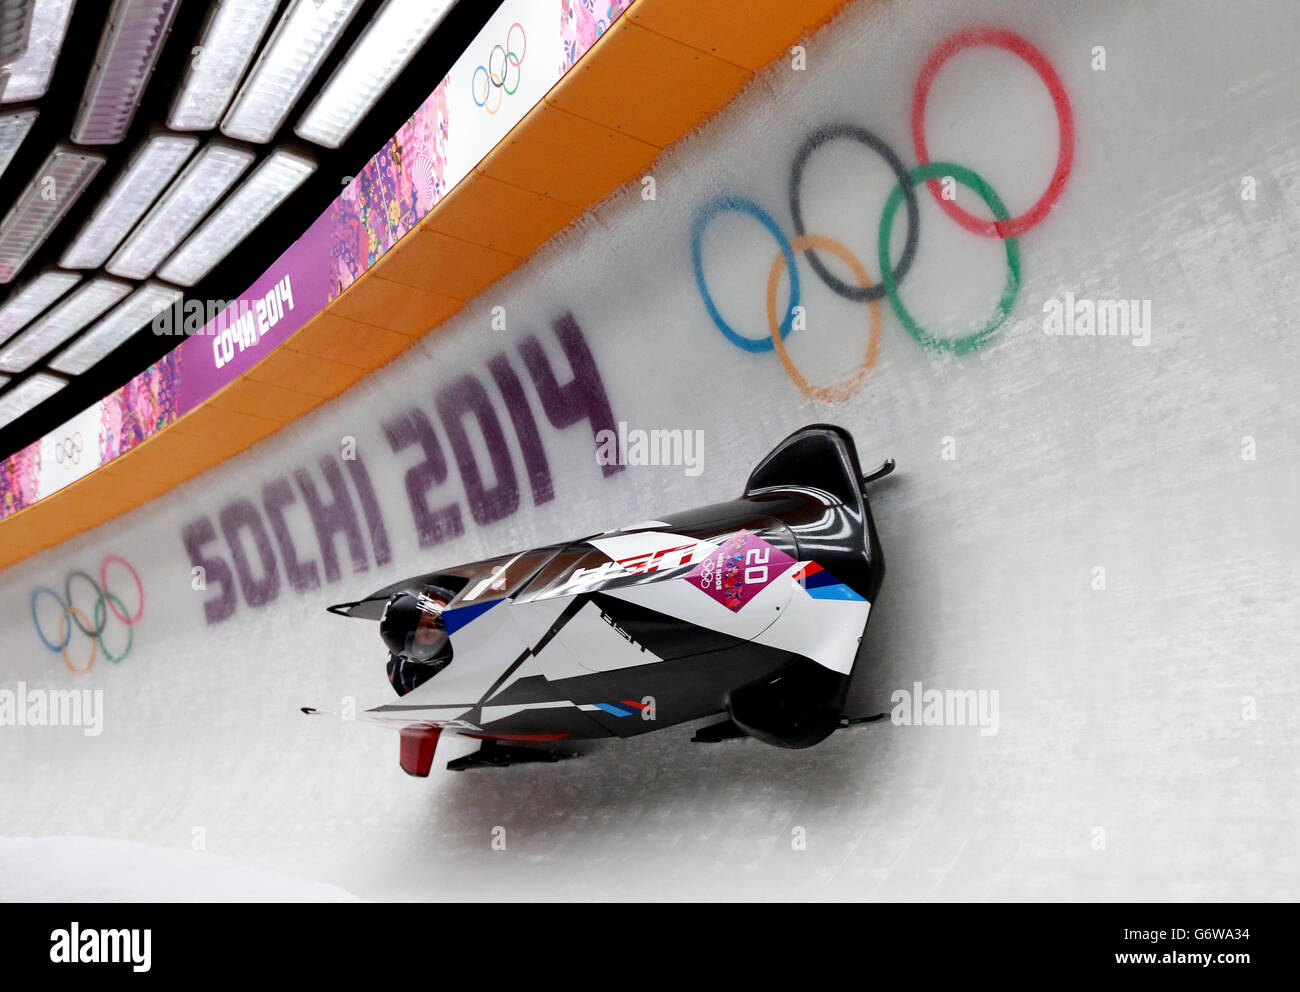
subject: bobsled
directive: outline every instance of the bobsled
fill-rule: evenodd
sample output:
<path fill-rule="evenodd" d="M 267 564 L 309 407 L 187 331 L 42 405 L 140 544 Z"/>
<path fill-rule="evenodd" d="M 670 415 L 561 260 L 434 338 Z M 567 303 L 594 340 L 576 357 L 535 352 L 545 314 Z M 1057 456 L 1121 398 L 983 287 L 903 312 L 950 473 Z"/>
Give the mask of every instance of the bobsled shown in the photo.
<path fill-rule="evenodd" d="M 892 459 L 864 478 L 851 434 L 841 427 L 820 424 L 802 428 L 779 443 L 752 471 L 739 498 L 569 541 L 412 576 L 353 602 L 327 607 L 332 614 L 376 622 L 389 653 L 388 672 L 398 699 L 365 711 L 364 717 L 401 731 L 400 766 L 411 775 L 428 775 L 440 734 L 453 733 L 481 739 L 480 751 L 449 763 L 451 770 L 558 759 L 572 755 L 545 747 L 552 742 L 629 737 L 717 715 L 724 719 L 698 730 L 691 739 L 702 744 L 746 737 L 786 749 L 811 747 L 851 722 L 843 712 L 869 618 L 885 574 L 884 558 L 866 495 L 867 484 L 893 470 Z"/>

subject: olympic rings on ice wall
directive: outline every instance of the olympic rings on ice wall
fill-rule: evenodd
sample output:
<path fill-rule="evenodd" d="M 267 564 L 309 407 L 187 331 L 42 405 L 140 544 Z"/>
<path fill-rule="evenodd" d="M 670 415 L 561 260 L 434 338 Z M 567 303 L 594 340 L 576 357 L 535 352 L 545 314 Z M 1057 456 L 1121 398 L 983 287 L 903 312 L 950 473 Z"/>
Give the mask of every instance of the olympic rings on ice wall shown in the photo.
<path fill-rule="evenodd" d="M 31 616 L 38 637 L 48 650 L 61 656 L 68 670 L 75 674 L 83 674 L 92 668 L 99 654 L 116 664 L 128 656 L 133 646 L 135 624 L 143 617 L 145 606 L 145 595 L 139 575 L 131 564 L 118 555 L 107 555 L 101 563 L 98 579 L 83 570 L 70 571 L 64 581 L 62 593 L 48 586 L 38 586 L 32 591 L 30 603 Z M 125 569 L 136 588 L 136 606 L 132 610 L 124 599 L 109 589 L 109 566 L 117 566 L 119 571 Z M 59 610 L 57 633 L 53 638 L 42 624 L 39 608 L 43 598 L 53 600 Z M 126 644 L 115 654 L 104 641 L 104 634 L 111 619 L 126 629 Z M 95 596 L 89 614 L 76 604 L 74 585 L 89 586 Z M 75 630 L 89 641 L 88 655 L 75 660 L 69 652 Z"/>
<path fill-rule="evenodd" d="M 755 353 L 775 351 L 789 377 L 804 394 L 827 403 L 849 398 L 861 387 L 877 356 L 881 319 L 879 300 L 884 297 L 907 333 L 924 348 L 963 355 L 986 345 L 1010 316 L 1020 286 L 1020 251 L 1018 237 L 1039 223 L 1060 198 L 1073 163 L 1074 127 L 1069 100 L 1059 76 L 1040 50 L 1019 35 L 1001 29 L 981 28 L 960 31 L 941 42 L 925 59 L 912 96 L 911 125 L 918 166 L 908 169 L 894 150 L 875 133 L 853 123 L 839 123 L 816 128 L 804 139 L 792 163 L 788 200 L 796 237 L 788 238 L 775 218 L 758 204 L 746 198 L 724 194 L 705 205 L 695 219 L 691 237 L 691 257 L 698 289 L 709 317 L 724 337 L 738 348 Z M 1029 209 L 1013 218 L 996 191 L 973 170 L 953 162 L 932 161 L 925 136 L 925 111 L 930 89 L 939 70 L 956 54 L 976 46 L 998 47 L 1022 59 L 1035 71 L 1048 90 L 1058 119 L 1059 145 L 1056 165 L 1046 190 Z M 1008 277 L 993 312 L 981 327 L 968 335 L 948 337 L 919 325 L 904 304 L 900 286 L 912 264 L 919 242 L 919 212 L 915 187 L 923 182 L 946 215 L 970 232 L 1004 242 Z M 865 267 L 839 240 L 807 232 L 800 197 L 806 165 L 815 152 L 834 140 L 854 140 L 880 155 L 897 180 L 885 204 L 877 233 L 876 283 Z M 702 257 L 702 239 L 712 219 L 725 212 L 741 212 L 760 222 L 779 247 L 767 280 L 768 334 L 762 337 L 743 333 L 725 320 L 709 290 Z M 868 304 L 870 315 L 864 358 L 848 378 L 828 386 L 810 383 L 796 367 L 785 346 L 801 300 L 802 288 L 796 266 L 796 254 L 804 254 L 817 277 L 839 297 Z M 941 194 L 940 178 L 950 178 L 973 192 L 988 206 L 994 220 L 978 218 Z M 897 262 L 891 259 L 890 242 L 899 205 L 906 205 L 906 241 Z M 828 270 L 818 252 L 833 254 L 853 273 L 856 284 L 843 281 Z M 783 270 L 789 274 L 789 288 L 784 310 L 778 310 L 777 292 Z"/>

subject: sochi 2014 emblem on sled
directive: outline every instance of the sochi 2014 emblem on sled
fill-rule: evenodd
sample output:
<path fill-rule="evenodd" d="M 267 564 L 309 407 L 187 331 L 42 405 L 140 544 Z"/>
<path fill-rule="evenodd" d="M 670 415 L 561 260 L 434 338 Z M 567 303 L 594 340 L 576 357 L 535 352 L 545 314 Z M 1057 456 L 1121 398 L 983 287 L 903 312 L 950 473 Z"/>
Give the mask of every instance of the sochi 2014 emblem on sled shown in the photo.
<path fill-rule="evenodd" d="M 714 552 L 704 559 L 688 574 L 687 579 L 728 609 L 738 612 L 776 577 L 790 568 L 796 562 L 790 556 L 751 532 L 742 530 L 735 533 Z"/>

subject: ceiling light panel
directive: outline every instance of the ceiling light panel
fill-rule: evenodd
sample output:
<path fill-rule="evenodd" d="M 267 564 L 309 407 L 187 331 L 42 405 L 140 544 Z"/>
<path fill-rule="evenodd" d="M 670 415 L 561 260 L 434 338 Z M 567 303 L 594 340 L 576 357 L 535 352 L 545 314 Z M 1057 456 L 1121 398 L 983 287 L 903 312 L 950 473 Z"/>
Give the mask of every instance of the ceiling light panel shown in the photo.
<path fill-rule="evenodd" d="M 168 128 L 184 131 L 204 131 L 216 128 L 279 5 L 279 0 L 219 0 L 213 6 L 183 81 L 172 104 L 167 121 Z"/>
<path fill-rule="evenodd" d="M 328 148 L 339 148 L 424 43 L 454 4 L 454 0 L 388 0 L 332 75 L 295 128 L 295 134 Z"/>
<path fill-rule="evenodd" d="M 180 289 L 158 283 L 149 283 L 139 288 L 73 343 L 48 362 L 49 368 L 68 374 L 80 374 L 87 371 L 150 323 L 157 314 L 171 307 L 183 295 Z"/>
<path fill-rule="evenodd" d="M 293 0 L 280 21 L 222 123 L 221 131 L 228 136 L 264 144 L 272 139 L 356 12 L 361 0 Z"/>
<path fill-rule="evenodd" d="M 65 35 L 74 0 L 37 0 L 33 14 L 25 54 L 9 66 L 9 79 L 0 96 L 0 103 L 14 103 L 38 99 L 46 93 Z"/>
<path fill-rule="evenodd" d="M 102 154 L 61 144 L 54 148 L 0 223 L 0 283 L 11 282 L 18 274 L 80 196 L 106 160 Z"/>
<path fill-rule="evenodd" d="M 14 373 L 23 371 L 63 344 L 128 294 L 133 287 L 129 283 L 101 277 L 93 279 L 74 292 L 0 349 L 0 371 Z"/>
<path fill-rule="evenodd" d="M 217 140 L 209 143 L 194 157 L 108 263 L 107 271 L 118 276 L 141 279 L 150 275 L 177 247 L 241 176 L 256 157 L 252 151 Z"/>
<path fill-rule="evenodd" d="M 308 156 L 282 149 L 269 155 L 186 242 L 181 248 L 159 271 L 159 277 L 182 286 L 193 286 L 249 235 L 292 193 L 316 170 L 315 162 Z"/>
<path fill-rule="evenodd" d="M 115 0 L 99 46 L 71 137 L 78 144 L 115 144 L 124 139 L 167 36 L 180 0 Z"/>
<path fill-rule="evenodd" d="M 28 134 L 38 115 L 37 109 L 0 112 L 0 177 L 2 177 L 14 155 Z"/>
<path fill-rule="evenodd" d="M 28 36 L 32 23 L 35 4 L 35 0 L 0 0 L 0 69 L 5 68 L 22 56 L 26 49 Z"/>
<path fill-rule="evenodd" d="M 58 299 L 80 280 L 79 274 L 54 270 L 44 273 L 29 281 L 0 305 L 0 345 L 5 342 Z"/>
<path fill-rule="evenodd" d="M 68 384 L 59 377 L 43 373 L 39 373 L 26 379 L 6 392 L 0 394 L 0 427 L 7 425 L 38 405 Z"/>
<path fill-rule="evenodd" d="M 176 175 L 199 143 L 199 138 L 186 135 L 158 134 L 148 139 L 135 154 L 126 168 L 118 177 L 58 263 L 65 268 L 91 269 L 100 267 Z"/>

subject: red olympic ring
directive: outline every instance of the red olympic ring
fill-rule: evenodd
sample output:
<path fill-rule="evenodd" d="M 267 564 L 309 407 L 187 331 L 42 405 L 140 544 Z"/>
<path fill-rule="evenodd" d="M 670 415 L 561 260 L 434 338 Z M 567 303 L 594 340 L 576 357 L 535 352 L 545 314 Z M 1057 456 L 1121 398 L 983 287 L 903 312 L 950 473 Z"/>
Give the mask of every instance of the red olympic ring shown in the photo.
<path fill-rule="evenodd" d="M 508 64 L 512 64 L 516 67 L 520 66 L 526 54 L 526 49 L 527 43 L 526 32 L 520 22 L 514 22 L 508 30 L 506 39 L 507 59 Z M 510 56 L 514 54 L 510 45 L 510 40 L 511 34 L 515 28 L 519 28 L 524 41 L 523 50 L 512 60 Z"/>
<path fill-rule="evenodd" d="M 977 28 L 959 32 L 949 37 L 931 52 L 919 75 L 914 93 L 911 119 L 915 149 L 921 165 L 931 162 L 925 138 L 924 123 L 927 99 L 935 76 L 945 63 L 959 52 L 972 47 L 988 45 L 1005 49 L 1023 60 L 1036 72 L 1047 88 L 1053 103 L 1058 121 L 1059 141 L 1057 165 L 1046 190 L 1037 202 L 1021 215 L 999 222 L 978 218 L 943 196 L 937 179 L 928 180 L 927 185 L 941 209 L 965 229 L 981 236 L 1005 238 L 1020 235 L 1040 222 L 1060 197 L 1072 166 L 1074 147 L 1074 124 L 1069 100 L 1060 77 L 1040 50 L 1024 38 L 1009 31 L 992 28 Z"/>
<path fill-rule="evenodd" d="M 123 615 L 118 609 L 111 597 L 107 598 L 108 607 L 118 619 L 129 626 L 139 621 L 142 617 L 145 605 L 145 599 L 142 583 L 138 574 L 131 564 L 119 556 L 115 555 L 107 555 L 101 565 L 100 577 L 102 589 L 107 590 L 108 586 L 106 576 L 107 568 L 111 562 L 117 562 L 129 570 L 137 586 L 139 606 L 134 616 L 128 617 Z"/>

